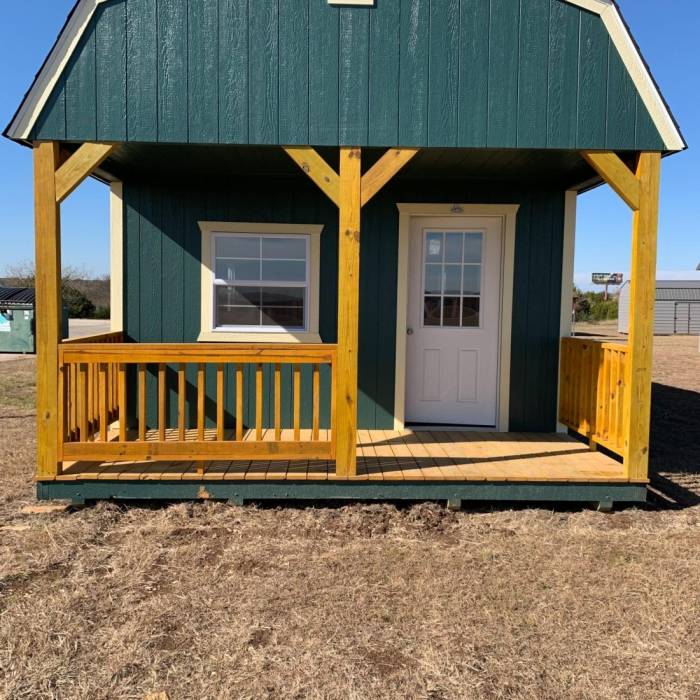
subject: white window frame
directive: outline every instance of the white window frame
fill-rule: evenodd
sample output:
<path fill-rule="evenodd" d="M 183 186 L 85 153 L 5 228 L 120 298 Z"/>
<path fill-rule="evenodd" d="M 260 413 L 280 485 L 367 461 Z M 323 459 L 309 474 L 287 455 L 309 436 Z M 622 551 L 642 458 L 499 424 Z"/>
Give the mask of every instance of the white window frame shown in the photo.
<path fill-rule="evenodd" d="M 320 343 L 319 326 L 320 270 L 320 238 L 324 225 L 289 224 L 281 223 L 266 224 L 249 222 L 222 222 L 200 221 L 199 226 L 202 234 L 201 261 L 201 328 L 198 340 L 208 342 L 231 342 L 264 343 L 277 342 Z M 215 327 L 215 239 L 220 236 L 246 234 L 257 236 L 278 236 L 283 237 L 304 236 L 307 242 L 307 269 L 305 319 L 306 327 L 302 330 L 292 330 L 271 326 Z M 282 283 L 274 286 L 287 286 Z"/>

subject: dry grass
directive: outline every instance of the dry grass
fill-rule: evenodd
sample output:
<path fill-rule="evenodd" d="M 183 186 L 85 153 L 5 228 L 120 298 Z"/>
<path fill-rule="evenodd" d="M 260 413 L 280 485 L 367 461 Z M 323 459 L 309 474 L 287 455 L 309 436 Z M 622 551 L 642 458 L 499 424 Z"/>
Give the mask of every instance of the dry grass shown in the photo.
<path fill-rule="evenodd" d="M 142 698 L 151 692 L 167 691 L 169 698 L 553 698 L 700 698 L 700 507 L 677 510 L 626 510 L 612 515 L 532 509 L 453 513 L 433 504 L 398 510 L 390 505 L 308 509 L 260 509 L 201 504 L 152 508 L 122 508 L 106 504 L 62 515 L 21 515 L 20 505 L 32 499 L 31 480 L 33 415 L 7 399 L 6 379 L 0 379 L 0 458 L 3 501 L 0 511 L 0 698 Z M 15 363 L 11 374 L 31 376 L 32 362 Z"/>

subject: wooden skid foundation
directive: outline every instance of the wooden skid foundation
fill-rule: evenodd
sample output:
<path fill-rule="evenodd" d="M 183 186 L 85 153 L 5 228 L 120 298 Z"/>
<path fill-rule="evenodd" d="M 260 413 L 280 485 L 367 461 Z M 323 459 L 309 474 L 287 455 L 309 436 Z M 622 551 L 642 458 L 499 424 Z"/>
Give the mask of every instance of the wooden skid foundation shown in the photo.
<path fill-rule="evenodd" d="M 626 483 L 610 484 L 500 483 L 400 482 L 388 483 L 364 481 L 307 481 L 297 482 L 249 481 L 203 481 L 94 481 L 90 482 L 68 481 L 40 482 L 37 488 L 38 500 L 68 499 L 77 504 L 100 500 L 159 500 L 168 501 L 223 500 L 242 505 L 247 502 L 282 501 L 473 501 L 601 503 L 643 503 L 646 499 L 646 486 Z"/>

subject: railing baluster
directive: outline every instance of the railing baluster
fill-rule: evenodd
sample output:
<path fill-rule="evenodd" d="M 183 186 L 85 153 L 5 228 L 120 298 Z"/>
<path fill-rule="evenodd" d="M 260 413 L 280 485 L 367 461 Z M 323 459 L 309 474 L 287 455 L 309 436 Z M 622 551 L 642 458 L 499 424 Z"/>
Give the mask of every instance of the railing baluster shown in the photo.
<path fill-rule="evenodd" d="M 217 367 L 217 441 L 223 441 L 224 437 L 224 416 L 225 398 L 224 393 L 225 389 L 224 376 L 224 365 L 220 362 Z"/>
<path fill-rule="evenodd" d="M 239 363 L 236 367 L 236 413 L 235 417 L 236 425 L 236 441 L 241 441 L 243 437 L 243 384 L 244 380 L 243 375 L 243 367 Z"/>
<path fill-rule="evenodd" d="M 259 362 L 256 367 L 256 392 L 255 396 L 256 414 L 256 440 L 259 441 L 262 439 L 263 425 L 263 365 Z"/>
<path fill-rule="evenodd" d="M 205 437 L 205 395 L 206 365 L 203 363 L 199 363 L 198 368 L 198 375 L 197 388 L 198 392 L 197 415 L 197 432 L 199 441 L 204 441 Z"/>
<path fill-rule="evenodd" d="M 313 365 L 312 412 L 312 441 L 319 441 L 320 409 L 320 367 L 317 363 Z"/>
<path fill-rule="evenodd" d="M 145 364 L 138 364 L 138 439 L 141 441 L 145 441 L 146 437 L 146 368 Z"/>
<path fill-rule="evenodd" d="M 301 367 L 299 364 L 295 364 L 293 370 L 293 407 L 293 418 L 294 440 L 299 442 L 300 438 L 300 424 L 301 402 Z"/>
<path fill-rule="evenodd" d="M 159 441 L 164 442 L 166 438 L 166 429 L 167 425 L 166 414 L 166 409 L 167 405 L 166 400 L 166 364 L 160 363 L 158 367 L 158 413 Z"/>
<path fill-rule="evenodd" d="M 103 443 L 108 441 L 108 434 L 109 422 L 108 418 L 109 412 L 108 380 L 106 363 L 101 363 L 97 366 L 99 373 L 99 379 L 98 388 L 99 394 L 98 398 L 99 410 L 99 429 L 100 439 Z"/>
<path fill-rule="evenodd" d="M 126 365 L 120 362 L 118 372 L 118 402 L 119 438 L 120 442 L 126 442 L 127 438 L 127 394 Z"/>
<path fill-rule="evenodd" d="M 179 441 L 185 441 L 186 411 L 186 383 L 185 364 L 181 362 L 178 366 L 178 437 Z"/>
<path fill-rule="evenodd" d="M 86 364 L 81 363 L 79 373 L 79 396 L 80 400 L 79 415 L 79 422 L 80 442 L 88 442 L 88 369 Z"/>
<path fill-rule="evenodd" d="M 275 366 L 274 377 L 274 417 L 275 439 L 277 441 L 281 441 L 281 366 L 278 362 Z"/>

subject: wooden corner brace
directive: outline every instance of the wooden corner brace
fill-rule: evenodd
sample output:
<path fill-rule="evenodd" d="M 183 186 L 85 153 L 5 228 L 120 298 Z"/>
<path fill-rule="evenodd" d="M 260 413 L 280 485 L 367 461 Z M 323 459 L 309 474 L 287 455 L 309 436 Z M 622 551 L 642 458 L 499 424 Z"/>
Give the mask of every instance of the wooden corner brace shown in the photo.
<path fill-rule="evenodd" d="M 116 150 L 117 146 L 113 144 L 93 143 L 84 143 L 56 170 L 55 177 L 56 200 L 59 204 L 72 193 L 81 183 L 87 177 Z"/>

